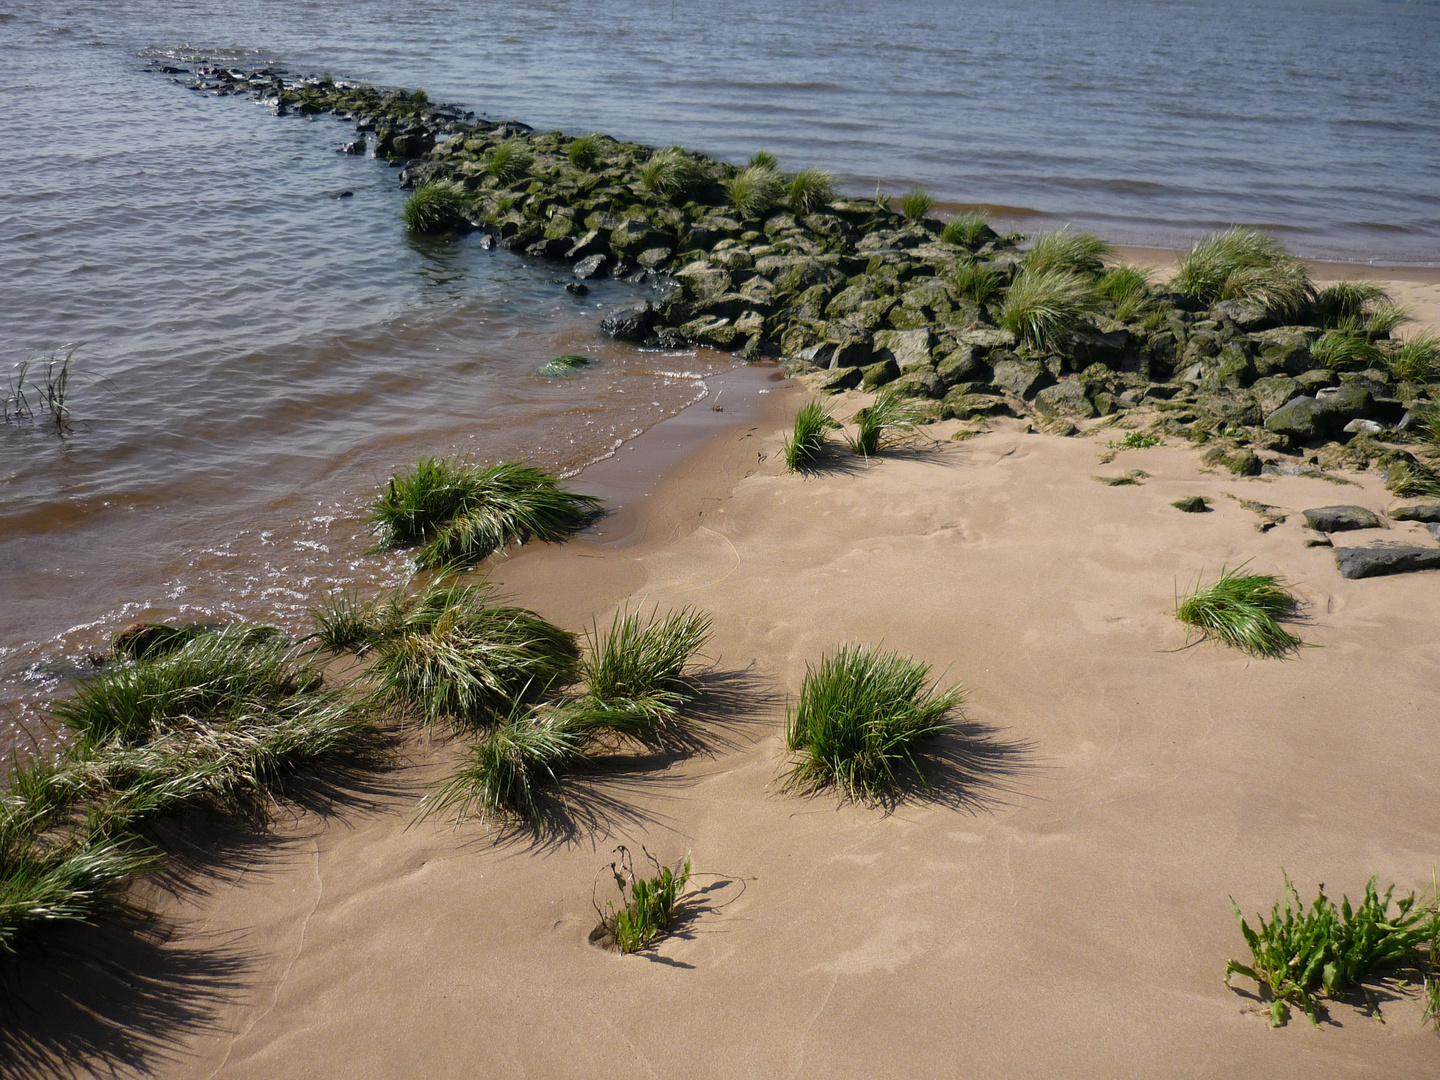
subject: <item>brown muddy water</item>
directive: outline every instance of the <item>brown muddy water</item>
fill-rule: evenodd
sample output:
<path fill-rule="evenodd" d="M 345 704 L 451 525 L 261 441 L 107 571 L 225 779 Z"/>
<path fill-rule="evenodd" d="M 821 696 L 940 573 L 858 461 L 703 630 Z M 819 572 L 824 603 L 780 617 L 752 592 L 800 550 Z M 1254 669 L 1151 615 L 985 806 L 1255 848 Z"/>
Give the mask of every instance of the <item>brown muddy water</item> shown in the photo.
<path fill-rule="evenodd" d="M 1353 0 L 1151 0 L 894 3 L 740 0 L 697 7 L 669 0 L 332 4 L 241 0 L 231 3 L 0 0 L 0 98 L 7 102 L 5 163 L 0 170 L 0 395 L 19 364 L 74 350 L 69 426 L 62 436 L 38 422 L 0 424 L 0 728 L 43 736 L 35 710 L 119 626 L 138 617 L 269 620 L 301 632 L 309 605 L 340 586 L 371 590 L 406 576 L 405 557 L 372 555 L 362 508 L 389 475 L 421 454 L 524 458 L 570 474 L 695 401 L 711 400 L 731 359 L 715 352 L 649 353 L 599 339 L 600 315 L 645 296 L 645 286 L 596 281 L 583 299 L 564 292 L 564 270 L 481 248 L 478 239 L 417 243 L 403 232 L 394 170 L 333 152 L 350 130 L 332 118 L 276 118 L 246 99 L 208 97 L 148 68 L 206 57 L 430 90 L 432 98 L 570 133 L 598 130 L 656 145 L 678 142 L 736 162 L 765 145 L 789 168 L 827 166 L 854 195 L 924 184 L 945 203 L 1003 206 L 1017 228 L 1071 221 L 1132 245 L 1175 246 L 1232 221 L 1267 225 L 1311 258 L 1440 265 L 1440 81 L 1433 77 L 1440 8 Z M 585 352 L 601 362 L 568 379 L 537 379 L 534 367 L 561 352 Z M 763 374 L 737 375 L 732 399 L 763 389 Z"/>

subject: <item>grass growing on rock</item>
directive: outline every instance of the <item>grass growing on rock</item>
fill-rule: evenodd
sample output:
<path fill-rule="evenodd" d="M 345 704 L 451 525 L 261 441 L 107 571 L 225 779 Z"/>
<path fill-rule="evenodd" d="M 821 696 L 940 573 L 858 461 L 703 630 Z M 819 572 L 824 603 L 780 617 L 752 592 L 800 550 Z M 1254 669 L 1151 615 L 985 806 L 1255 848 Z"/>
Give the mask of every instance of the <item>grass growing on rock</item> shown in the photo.
<path fill-rule="evenodd" d="M 1348 323 L 1354 323 L 1373 310 L 1375 306 L 1389 302 L 1392 298 L 1381 286 L 1365 281 L 1342 281 L 1320 290 L 1316 293 L 1314 305 L 1323 327 L 1336 328 Z"/>
<path fill-rule="evenodd" d="M 1296 317 L 1315 294 L 1303 263 L 1287 252 L 1273 237 L 1255 230 L 1237 227 L 1201 240 L 1182 258 L 1170 283 L 1171 289 L 1209 304 L 1222 300 L 1246 300 L 1260 304 L 1278 318 Z"/>
<path fill-rule="evenodd" d="M 907 771 L 923 784 L 925 779 L 920 762 L 921 744 L 952 727 L 966 693 L 961 686 L 942 691 L 930 681 L 930 665 L 893 652 L 883 652 L 852 643 L 821 659 L 816 667 L 807 666 L 798 700 L 787 708 L 786 736 L 788 749 L 798 758 L 784 778 L 785 788 L 809 794 L 831 786 L 849 798 L 876 803 L 894 795 Z"/>
<path fill-rule="evenodd" d="M 1113 251 L 1109 243 L 1091 234 L 1071 232 L 1068 227 L 1036 236 L 1024 259 L 1026 269 L 1037 274 L 1053 271 L 1067 271 L 1082 275 L 1095 276 L 1103 271 L 1103 259 Z"/>
<path fill-rule="evenodd" d="M 698 186 L 704 178 L 699 166 L 682 148 L 677 146 L 655 152 L 640 169 L 638 178 L 641 186 L 655 197 L 674 198 Z"/>
<path fill-rule="evenodd" d="M 991 233 L 989 226 L 989 215 L 983 211 L 970 211 L 956 216 L 946 223 L 941 233 L 941 239 L 945 242 L 968 247 L 975 247 L 982 243 Z"/>
<path fill-rule="evenodd" d="M 520 462 L 504 462 L 484 468 L 423 457 L 408 473 L 391 478 L 386 490 L 371 503 L 370 520 L 383 550 L 422 543 L 416 562 L 421 569 L 473 564 L 509 545 L 535 539 L 557 543 L 587 525 L 599 511 L 599 500 L 564 490 L 554 476 Z"/>
<path fill-rule="evenodd" d="M 1133 319 L 1142 313 L 1152 300 L 1150 288 L 1152 273 L 1149 268 L 1124 263 L 1106 270 L 1097 284 L 1097 292 L 1110 303 L 1116 318 L 1122 320 Z"/>
<path fill-rule="evenodd" d="M 503 142 L 487 151 L 483 164 L 485 171 L 502 183 L 513 183 L 529 172 L 533 164 L 533 154 L 520 142 Z"/>
<path fill-rule="evenodd" d="M 910 431 L 918 424 L 920 417 L 915 405 L 887 387 L 880 391 L 871 405 L 861 410 L 852 418 L 857 427 L 855 433 L 846 435 L 847 446 L 855 454 L 868 458 L 876 455 L 883 445 L 898 434 Z"/>
<path fill-rule="evenodd" d="M 1366 334 L 1355 329 L 1344 328 L 1328 330 L 1312 344 L 1312 356 L 1324 366 L 1334 371 L 1358 370 L 1383 363 L 1383 353 Z"/>
<path fill-rule="evenodd" d="M 1393 348 L 1384 356 L 1383 363 L 1393 377 L 1402 382 L 1406 381 L 1421 384 L 1440 379 L 1440 336 L 1427 331 L 1423 331 L 1395 344 Z"/>
<path fill-rule="evenodd" d="M 986 303 L 998 294 L 1004 286 L 1004 277 L 997 269 L 980 262 L 970 262 L 962 265 L 955 271 L 952 280 L 958 294 L 963 298 L 972 300 L 978 304 Z"/>
<path fill-rule="evenodd" d="M 624 845 L 616 849 L 619 858 L 609 866 L 620 895 L 620 904 L 609 901 L 598 925 L 590 935 L 592 943 L 612 942 L 617 950 L 625 954 L 638 952 L 666 935 L 672 924 L 691 873 L 691 858 L 688 854 L 675 868 L 664 866 L 645 851 L 655 871 L 651 877 L 637 876 L 632 855 Z"/>
<path fill-rule="evenodd" d="M 1283 658 L 1305 644 L 1281 626 L 1278 620 L 1296 614 L 1299 605 L 1296 597 L 1285 588 L 1282 579 L 1273 575 L 1243 574 L 1244 565 L 1233 570 L 1224 570 L 1214 583 L 1197 589 L 1177 605 L 1177 619 L 1200 630 L 1203 636 L 1215 638 L 1258 657 Z"/>
<path fill-rule="evenodd" d="M 587 169 L 594 165 L 599 159 L 602 142 L 602 137 L 594 133 L 577 137 L 570 142 L 566 149 L 566 156 L 568 161 L 578 168 Z"/>
<path fill-rule="evenodd" d="M 463 193 L 452 185 L 441 180 L 419 185 L 404 204 L 402 210 L 402 218 L 411 231 L 424 234 L 438 234 L 462 231 L 470 227 Z"/>
<path fill-rule="evenodd" d="M 789 182 L 786 193 L 789 204 L 796 214 L 803 215 L 814 213 L 836 199 L 834 177 L 829 173 L 819 168 L 809 168 L 796 173 Z"/>
<path fill-rule="evenodd" d="M 1097 296 L 1090 280 L 1073 270 L 1057 268 L 1034 269 L 1027 265 L 1017 276 L 1004 295 L 998 319 L 999 325 L 1030 344 L 1044 346 L 1054 343 L 1084 324 L 1088 315 L 1097 305 Z"/>
<path fill-rule="evenodd" d="M 778 169 L 778 158 L 771 152 L 762 148 L 756 151 L 748 161 L 748 167 L 766 169 L 774 171 Z"/>
<path fill-rule="evenodd" d="M 797 410 L 791 435 L 785 438 L 783 450 L 786 467 L 792 471 L 805 471 L 814 467 L 819 459 L 827 432 L 839 426 L 820 400 L 811 400 Z"/>
<path fill-rule="evenodd" d="M 934 207 L 935 199 L 929 192 L 918 186 L 914 186 L 901 198 L 901 211 L 908 220 L 919 221 L 924 219 Z"/>
<path fill-rule="evenodd" d="M 743 219 L 762 219 L 785 197 L 785 182 L 772 167 L 752 165 L 740 171 L 725 184 L 732 204 Z"/>
<path fill-rule="evenodd" d="M 1282 899 L 1274 904 L 1269 920 L 1258 914 L 1253 930 L 1232 898 L 1235 917 L 1252 955 L 1251 964 L 1230 960 L 1224 973 L 1227 987 L 1235 973 L 1250 978 L 1269 994 L 1272 1027 L 1284 1024 L 1292 1006 L 1302 1009 L 1317 1027 L 1325 1011 L 1320 998 L 1337 999 L 1364 978 L 1407 963 L 1418 968 L 1426 957 L 1433 972 L 1437 944 L 1440 940 L 1440 914 L 1433 896 L 1429 902 L 1419 902 L 1413 892 L 1395 900 L 1393 884 L 1383 896 L 1377 893 L 1375 877 L 1367 883 L 1361 902 L 1353 907 L 1346 896 L 1338 907 L 1322 888 L 1308 910 L 1286 875 Z M 1435 1000 L 1435 982 L 1427 975 L 1425 982 L 1431 1005 Z"/>

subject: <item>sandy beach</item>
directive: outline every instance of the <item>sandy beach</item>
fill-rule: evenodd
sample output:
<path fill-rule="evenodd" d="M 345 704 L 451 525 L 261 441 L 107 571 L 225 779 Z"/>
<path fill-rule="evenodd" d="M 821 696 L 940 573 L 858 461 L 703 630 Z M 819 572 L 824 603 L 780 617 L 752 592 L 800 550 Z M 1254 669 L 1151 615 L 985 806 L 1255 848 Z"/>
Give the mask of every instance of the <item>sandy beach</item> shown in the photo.
<path fill-rule="evenodd" d="M 569 829 L 543 838 L 412 818 L 424 786 L 444 774 L 450 748 L 407 741 L 398 768 L 324 812 L 287 812 L 267 836 L 179 887 L 145 885 L 168 939 L 128 962 L 183 1002 L 135 1018 L 128 1051 L 106 1044 L 119 1071 L 169 1077 L 1206 1077 L 1425 1076 L 1440 1073 L 1440 1046 L 1414 995 L 1378 994 L 1376 1014 L 1338 1003 L 1320 1030 L 1298 1016 L 1276 1031 L 1247 980 L 1221 984 L 1228 958 L 1249 959 L 1229 906 L 1268 911 L 1287 872 L 1308 902 L 1318 884 L 1355 898 L 1372 874 L 1405 890 L 1427 888 L 1436 865 L 1433 795 L 1440 773 L 1434 725 L 1440 573 L 1343 581 L 1328 547 L 1307 547 L 1302 509 L 1353 502 L 1381 513 L 1395 501 L 1375 476 L 1348 474 L 1349 486 L 1297 476 L 1243 478 L 1201 467 L 1199 451 L 1180 441 L 1099 462 L 1114 427 L 1070 438 L 1031 433 L 1009 418 L 962 442 L 949 421 L 871 462 L 837 456 L 816 476 L 784 472 L 780 435 L 804 393 L 750 371 L 716 411 L 694 406 L 686 441 L 662 424 L 636 442 L 645 465 L 617 459 L 581 477 L 581 490 L 624 492 L 625 513 L 563 546 L 529 546 L 497 564 L 492 576 L 516 601 L 577 632 L 623 605 L 696 606 L 715 615 L 703 751 L 616 761 L 613 771 L 565 783 Z M 898 648 L 969 688 L 965 727 L 945 745 L 949 767 L 891 811 L 781 792 L 784 705 L 810 663 L 846 640 Z M 1243 562 L 1288 579 L 1305 604 L 1304 650 L 1290 661 L 1264 661 L 1188 637 L 1173 615 L 1176 592 Z M 680 932 L 646 954 L 621 958 L 586 944 L 616 844 L 672 862 L 691 851 L 697 876 Z M 1440 309 L 1435 276 L 1400 272 L 1386 284 L 1432 326 Z M 1393 522 L 1378 538 L 1434 544 L 1422 525 Z M 1241 499 L 1267 503 L 1287 520 L 1266 532 Z M 180 831 L 211 850 L 225 838 L 190 820 Z M 1150 477 L 1115 489 L 1091 478 L 1135 469 Z M 1183 515 L 1170 502 L 1198 493 L 1214 511 Z M 58 1005 L 50 1021 L 84 1029 L 73 1010 Z M 834 405 L 846 417 L 867 399 L 851 394 Z"/>

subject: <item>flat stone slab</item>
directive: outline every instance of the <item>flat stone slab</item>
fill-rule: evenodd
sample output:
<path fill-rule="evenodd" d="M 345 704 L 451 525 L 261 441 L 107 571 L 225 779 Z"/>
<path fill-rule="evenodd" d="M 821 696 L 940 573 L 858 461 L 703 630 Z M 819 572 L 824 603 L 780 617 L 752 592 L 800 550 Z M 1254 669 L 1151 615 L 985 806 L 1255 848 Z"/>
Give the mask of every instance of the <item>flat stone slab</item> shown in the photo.
<path fill-rule="evenodd" d="M 1426 570 L 1440 569 L 1440 548 L 1385 546 L 1360 548 L 1335 548 L 1336 563 L 1343 578 L 1354 579 Z"/>
<path fill-rule="evenodd" d="M 1309 527 L 1318 531 L 1329 533 L 1351 530 L 1382 527 L 1382 522 L 1376 514 L 1363 507 L 1352 505 L 1337 505 L 1304 510 L 1303 514 Z"/>
<path fill-rule="evenodd" d="M 1440 503 L 1419 503 L 1390 508 L 1387 515 L 1394 520 L 1428 523 L 1440 523 Z"/>

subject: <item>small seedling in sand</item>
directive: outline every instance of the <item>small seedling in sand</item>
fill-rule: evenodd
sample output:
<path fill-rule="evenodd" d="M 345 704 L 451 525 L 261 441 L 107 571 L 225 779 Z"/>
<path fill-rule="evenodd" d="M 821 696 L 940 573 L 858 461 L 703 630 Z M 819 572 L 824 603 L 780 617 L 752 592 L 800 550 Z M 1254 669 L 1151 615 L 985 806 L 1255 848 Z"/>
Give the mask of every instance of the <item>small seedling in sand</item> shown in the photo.
<path fill-rule="evenodd" d="M 878 393 L 872 405 L 859 411 L 851 420 L 858 426 L 854 436 L 847 435 L 846 440 L 849 449 L 854 453 L 868 458 L 875 455 L 886 441 L 898 433 L 912 430 L 919 421 L 920 417 L 915 405 L 886 387 Z"/>
<path fill-rule="evenodd" d="M 824 170 L 812 168 L 799 171 L 791 178 L 787 190 L 787 198 L 792 210 L 798 215 L 805 215 L 817 212 L 835 199 L 834 177 Z"/>
<path fill-rule="evenodd" d="M 1246 975 L 1269 993 L 1272 1026 L 1284 1024 L 1291 1005 L 1298 1006 L 1319 1027 L 1323 1009 L 1319 995 L 1335 1000 L 1362 979 L 1400 964 L 1422 965 L 1422 946 L 1430 959 L 1426 980 L 1427 1007 L 1437 1003 L 1433 978 L 1440 918 L 1434 897 L 1428 902 L 1417 902 L 1414 893 L 1394 901 L 1395 912 L 1391 912 L 1394 885 L 1382 896 L 1377 893 L 1375 877 L 1367 884 L 1361 903 L 1353 908 L 1346 897 L 1339 906 L 1325 895 L 1323 885 L 1308 911 L 1286 875 L 1283 898 L 1274 905 L 1270 920 L 1257 914 L 1257 928 L 1252 930 L 1232 898 L 1237 923 L 1253 955 L 1249 965 L 1231 959 L 1224 974 L 1227 987 L 1233 974 Z"/>
<path fill-rule="evenodd" d="M 921 744 L 951 728 L 966 693 L 959 685 L 943 691 L 930 682 L 930 665 L 895 653 L 888 653 L 853 644 L 822 658 L 817 667 L 807 666 L 798 700 L 787 708 L 787 748 L 799 758 L 783 779 L 786 789 L 809 793 L 832 785 L 849 798 L 875 803 L 895 794 L 907 767 L 923 785 L 925 779 L 918 758 Z"/>
<path fill-rule="evenodd" d="M 1219 579 L 1211 585 L 1200 588 L 1178 604 L 1176 614 L 1180 621 L 1199 629 L 1204 636 L 1216 638 L 1256 656 L 1282 658 L 1305 643 L 1279 625 L 1278 619 L 1293 616 L 1298 608 L 1298 600 L 1284 587 L 1281 579 L 1272 575 L 1242 574 L 1243 565 L 1233 570 L 1223 570 Z"/>
<path fill-rule="evenodd" d="M 1091 479 L 1111 487 L 1138 485 L 1145 479 L 1149 478 L 1150 474 L 1142 470 L 1134 469 L 1116 477 L 1109 477 L 1094 475 Z"/>
<path fill-rule="evenodd" d="M 520 462 L 504 462 L 485 468 L 425 457 L 409 473 L 392 478 L 385 493 L 376 498 L 370 508 L 371 526 L 379 533 L 382 550 L 425 542 L 415 561 L 420 568 L 472 565 L 511 544 L 536 539 L 558 543 L 589 523 L 599 510 L 599 500 L 563 490 L 554 476 Z"/>
<path fill-rule="evenodd" d="M 990 234 L 988 213 L 981 211 L 971 211 L 956 216 L 946 223 L 941 233 L 941 239 L 945 242 L 968 247 L 978 246 Z"/>
<path fill-rule="evenodd" d="M 462 192 L 452 185 L 444 182 L 432 182 L 420 185 L 406 201 L 401 212 L 402 219 L 412 232 L 427 234 L 452 233 L 467 230 L 471 225 L 465 213 L 465 202 Z"/>
<path fill-rule="evenodd" d="M 593 358 L 576 354 L 567 354 L 555 357 L 538 366 L 535 370 L 535 375 L 546 378 L 558 378 L 575 374 L 585 367 L 599 362 Z"/>
<path fill-rule="evenodd" d="M 1210 511 L 1209 502 L 1204 496 L 1191 496 L 1174 501 L 1171 505 L 1185 513 L 1203 513 Z"/>
<path fill-rule="evenodd" d="M 1114 450 L 1146 449 L 1163 444 L 1163 438 L 1154 434 L 1138 431 L 1130 431 L 1120 441 L 1110 440 L 1106 443 L 1108 448 Z"/>
<path fill-rule="evenodd" d="M 828 431 L 840 427 L 819 400 L 812 400 L 800 408 L 795 415 L 792 435 L 786 438 L 784 444 L 784 456 L 787 469 L 794 471 L 805 471 L 814 467 L 822 451 L 825 437 Z"/>
<path fill-rule="evenodd" d="M 632 854 L 622 845 L 615 850 L 619 858 L 609 866 L 620 895 L 619 907 L 611 900 L 603 912 L 595 905 L 601 921 L 590 936 L 591 942 L 598 945 L 611 944 L 621 953 L 628 954 L 640 951 L 666 935 L 676 915 L 691 869 L 691 858 L 689 854 L 673 869 L 662 865 L 646 850 L 646 855 L 657 873 L 645 879 L 636 875 Z"/>

